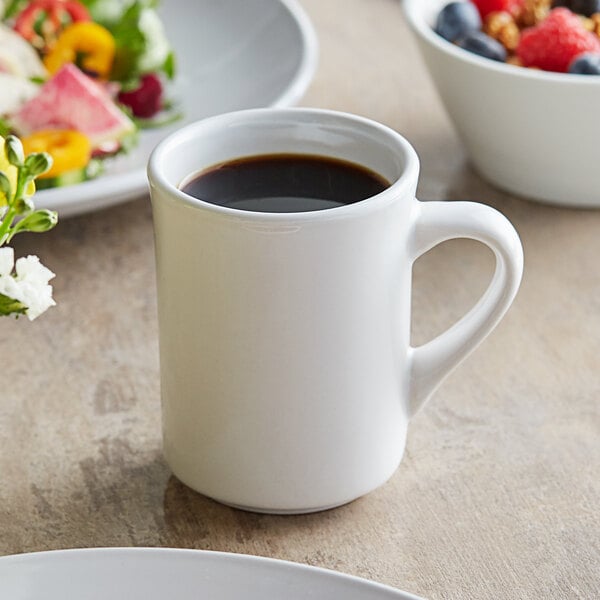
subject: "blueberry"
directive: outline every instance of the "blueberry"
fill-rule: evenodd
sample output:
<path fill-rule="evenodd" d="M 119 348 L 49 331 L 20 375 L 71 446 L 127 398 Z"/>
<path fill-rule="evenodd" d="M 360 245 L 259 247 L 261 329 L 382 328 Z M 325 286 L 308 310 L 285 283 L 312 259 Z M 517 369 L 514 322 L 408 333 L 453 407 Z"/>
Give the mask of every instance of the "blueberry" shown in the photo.
<path fill-rule="evenodd" d="M 449 41 L 453 42 L 467 33 L 481 29 L 482 22 L 478 11 L 475 5 L 470 2 L 452 2 L 444 7 L 440 12 L 437 19 L 435 30 L 440 36 Z"/>
<path fill-rule="evenodd" d="M 498 42 L 494 39 L 480 31 L 476 31 L 467 34 L 457 40 L 456 44 L 460 47 L 468 51 L 486 58 L 502 62 L 506 62 L 507 54 L 506 49 Z"/>
<path fill-rule="evenodd" d="M 552 5 L 553 8 L 558 7 L 565 7 L 569 9 L 573 12 L 579 14 L 589 17 L 595 13 L 600 12 L 600 0 L 553 0 Z"/>
<path fill-rule="evenodd" d="M 600 54 L 586 53 L 575 58 L 569 66 L 569 73 L 589 75 L 600 75 Z"/>

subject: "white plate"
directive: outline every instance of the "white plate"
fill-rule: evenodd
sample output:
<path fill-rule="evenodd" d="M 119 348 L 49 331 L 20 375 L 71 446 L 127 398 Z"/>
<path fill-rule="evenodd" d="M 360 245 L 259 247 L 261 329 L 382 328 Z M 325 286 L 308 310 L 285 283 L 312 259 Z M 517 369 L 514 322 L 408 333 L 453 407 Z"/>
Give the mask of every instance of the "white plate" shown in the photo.
<path fill-rule="evenodd" d="M 307 600 L 420 600 L 415 596 L 377 583 L 331 571 L 294 563 L 252 556 L 193 550 L 116 548 L 55 551 L 0 557 L 0 598 L 14 600 L 172 600 Z"/>
<path fill-rule="evenodd" d="M 317 61 L 317 40 L 310 21 L 295 0 L 162 0 L 160 12 L 168 35 L 176 54 L 178 70 L 170 95 L 182 105 L 184 117 L 169 127 L 142 131 L 139 144 L 130 155 L 117 158 L 107 165 L 106 172 L 98 179 L 72 186 L 40 191 L 34 196 L 37 208 L 50 208 L 59 212 L 59 218 L 96 210 L 140 196 L 147 191 L 146 163 L 151 151 L 160 140 L 174 130 L 190 122 L 213 115 L 240 109 L 272 106 L 283 107 L 295 104 L 305 92 L 314 74 Z"/>

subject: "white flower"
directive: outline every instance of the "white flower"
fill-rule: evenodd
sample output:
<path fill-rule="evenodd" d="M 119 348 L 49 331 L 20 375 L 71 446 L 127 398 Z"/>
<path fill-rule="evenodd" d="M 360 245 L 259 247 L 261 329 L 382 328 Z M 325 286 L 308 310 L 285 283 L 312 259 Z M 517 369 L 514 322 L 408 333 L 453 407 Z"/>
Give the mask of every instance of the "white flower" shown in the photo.
<path fill-rule="evenodd" d="M 47 283 L 54 277 L 54 273 L 41 264 L 37 256 L 30 256 L 19 258 L 16 262 L 16 276 L 11 275 L 14 262 L 14 250 L 9 247 L 0 248 L 0 293 L 21 303 L 27 307 L 26 314 L 32 321 L 55 303 L 52 297 L 52 286 Z"/>
<path fill-rule="evenodd" d="M 18 296 L 20 295 L 19 287 L 12 275 L 12 272 L 14 264 L 14 250 L 10 247 L 2 247 L 0 250 L 0 293 L 10 298 L 21 302 Z"/>
<path fill-rule="evenodd" d="M 9 247 L 0 248 L 0 276 L 11 275 L 14 264 L 14 252 L 13 248 Z"/>

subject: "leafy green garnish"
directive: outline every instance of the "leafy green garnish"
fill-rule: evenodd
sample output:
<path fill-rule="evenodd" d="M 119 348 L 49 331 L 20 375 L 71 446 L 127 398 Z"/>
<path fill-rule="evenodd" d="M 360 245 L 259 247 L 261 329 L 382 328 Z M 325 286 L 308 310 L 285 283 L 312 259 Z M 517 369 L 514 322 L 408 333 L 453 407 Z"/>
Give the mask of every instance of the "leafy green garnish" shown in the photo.
<path fill-rule="evenodd" d="M 180 111 L 176 112 L 175 111 L 171 112 L 162 111 L 158 115 L 151 118 L 134 118 L 134 122 L 139 129 L 150 129 L 163 127 L 177 121 L 183 117 L 183 112 Z"/>
<path fill-rule="evenodd" d="M 123 153 L 126 154 L 130 152 L 138 145 L 139 141 L 139 133 L 137 129 L 136 129 L 123 137 L 120 142 L 120 148 L 117 154 Z"/>
<path fill-rule="evenodd" d="M 86 179 L 93 179 L 99 176 L 104 170 L 104 165 L 102 161 L 98 159 L 92 158 L 89 162 L 86 167 Z"/>
<path fill-rule="evenodd" d="M 162 69 L 166 76 L 171 80 L 174 78 L 176 69 L 175 56 L 173 51 L 170 51 L 163 65 Z"/>
<path fill-rule="evenodd" d="M 137 64 L 139 57 L 145 52 L 147 43 L 145 37 L 139 27 L 139 21 L 141 17 L 141 13 L 144 8 L 143 3 L 136 1 L 127 9 L 120 19 L 110 30 L 115 39 L 116 47 L 115 58 L 111 75 L 111 79 L 121 81 L 125 81 L 137 78 L 139 75 L 139 70 Z"/>
<path fill-rule="evenodd" d="M 100 3 L 96 0 L 86 0 L 86 4 L 96 19 L 110 31 L 115 40 L 116 48 L 114 61 L 110 79 L 121 82 L 125 87 L 134 87 L 142 74 L 152 72 L 163 72 L 171 79 L 174 74 L 174 59 L 170 56 L 172 52 L 164 32 L 162 24 L 155 10 L 157 2 L 153 0 L 136 0 L 125 2 L 118 0 L 111 0 L 112 11 L 105 11 L 104 16 L 96 14 Z"/>
<path fill-rule="evenodd" d="M 7 4 L 4 10 L 4 15 L 0 15 L 5 19 L 9 19 L 17 15 L 25 6 L 28 2 L 28 0 L 10 0 Z"/>

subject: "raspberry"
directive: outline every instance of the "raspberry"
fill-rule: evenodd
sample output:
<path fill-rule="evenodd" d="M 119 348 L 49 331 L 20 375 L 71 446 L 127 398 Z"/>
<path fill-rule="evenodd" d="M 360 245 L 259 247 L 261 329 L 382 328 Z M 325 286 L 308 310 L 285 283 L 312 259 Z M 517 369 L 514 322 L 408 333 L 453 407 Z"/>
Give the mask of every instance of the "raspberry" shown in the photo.
<path fill-rule="evenodd" d="M 555 8 L 549 13 L 548 17 L 536 26 L 527 29 L 522 32 L 520 40 L 516 53 L 526 67 L 536 67 L 548 71 L 567 72 L 572 59 L 585 52 L 600 53 L 600 38 L 586 30 L 581 19 L 566 8 Z"/>
<path fill-rule="evenodd" d="M 522 0 L 472 0 L 473 4 L 475 4 L 479 11 L 482 19 L 484 19 L 489 13 L 502 11 L 510 13 L 522 4 Z"/>
<path fill-rule="evenodd" d="M 119 102 L 131 108 L 135 117 L 148 118 L 152 117 L 160 111 L 162 107 L 162 85 L 160 80 L 156 74 L 145 74 L 141 79 L 139 87 L 133 90 L 119 93 L 118 98 Z"/>

